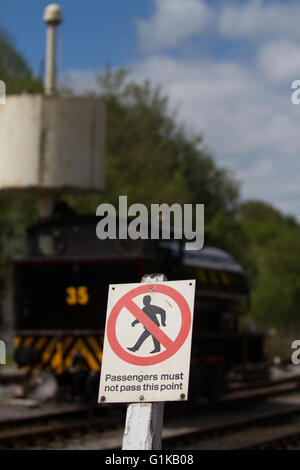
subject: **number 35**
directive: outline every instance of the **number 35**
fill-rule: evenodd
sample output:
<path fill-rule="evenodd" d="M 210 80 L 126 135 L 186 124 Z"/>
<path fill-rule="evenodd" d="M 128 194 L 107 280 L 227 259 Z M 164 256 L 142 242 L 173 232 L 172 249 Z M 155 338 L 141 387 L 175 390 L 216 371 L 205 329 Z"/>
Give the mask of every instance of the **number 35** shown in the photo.
<path fill-rule="evenodd" d="M 69 305 L 77 305 L 75 304 L 86 305 L 89 301 L 89 295 L 88 288 L 85 286 L 73 287 L 75 286 L 68 286 L 66 290 L 66 303 Z"/>

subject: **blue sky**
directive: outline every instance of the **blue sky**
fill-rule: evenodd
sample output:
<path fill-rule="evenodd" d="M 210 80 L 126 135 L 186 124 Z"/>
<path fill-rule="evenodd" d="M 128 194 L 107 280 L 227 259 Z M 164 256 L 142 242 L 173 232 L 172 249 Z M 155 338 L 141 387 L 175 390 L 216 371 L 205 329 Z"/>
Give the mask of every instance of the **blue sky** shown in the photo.
<path fill-rule="evenodd" d="M 151 14 L 154 8 L 152 1 L 130 0 L 72 0 L 61 0 L 59 3 L 63 11 L 64 20 L 59 32 L 59 58 L 62 70 L 66 70 L 75 67 L 79 69 L 92 68 L 101 68 L 109 62 L 113 65 L 124 65 L 135 58 L 139 53 L 138 49 L 137 33 L 134 22 L 135 17 L 146 17 Z M 52 2 L 40 0 L 3 0 L 1 6 L 1 14 L 0 25 L 6 29 L 14 38 L 16 46 L 23 52 L 31 67 L 38 73 L 44 56 L 45 26 L 42 19 L 45 6 Z"/>
<path fill-rule="evenodd" d="M 148 18 L 155 13 L 155 1 L 151 0 L 86 0 L 83 4 L 82 0 L 61 0 L 59 3 L 63 11 L 64 21 L 59 30 L 58 58 L 60 63 L 60 71 L 63 72 L 71 68 L 81 69 L 102 68 L 108 63 L 114 66 L 122 66 L 144 57 L 146 53 L 141 46 L 135 21 Z M 45 6 L 49 4 L 49 0 L 4 0 L 1 9 L 0 25 L 10 33 L 18 49 L 23 53 L 31 67 L 37 74 L 41 71 L 44 54 L 45 25 L 42 20 L 43 13 Z M 171 45 L 168 49 L 169 54 L 174 57 L 197 54 L 200 47 L 204 54 L 211 54 L 216 57 L 239 57 L 251 54 L 251 49 L 245 41 L 227 40 L 213 33 L 202 35 L 193 34 L 181 44 Z M 220 2 L 216 0 L 208 2 L 218 10 Z"/>
<path fill-rule="evenodd" d="M 178 118 L 187 128 L 203 135 L 206 146 L 210 149 L 219 165 L 229 168 L 241 182 L 242 197 L 267 200 L 286 213 L 294 214 L 300 221 L 300 187 L 299 183 L 300 165 L 300 107 L 291 103 L 291 83 L 300 77 L 300 1 L 291 0 L 152 0 L 61 0 L 65 22 L 59 28 L 58 63 L 61 80 L 66 81 L 79 93 L 96 87 L 96 77 L 109 62 L 113 67 L 126 66 L 131 67 L 133 78 L 139 81 L 149 78 L 154 83 L 160 83 L 172 106 L 178 110 Z M 34 71 L 40 72 L 45 48 L 45 26 L 42 20 L 43 11 L 48 2 L 41 0 L 2 0 L 0 25 L 8 31 Z"/>

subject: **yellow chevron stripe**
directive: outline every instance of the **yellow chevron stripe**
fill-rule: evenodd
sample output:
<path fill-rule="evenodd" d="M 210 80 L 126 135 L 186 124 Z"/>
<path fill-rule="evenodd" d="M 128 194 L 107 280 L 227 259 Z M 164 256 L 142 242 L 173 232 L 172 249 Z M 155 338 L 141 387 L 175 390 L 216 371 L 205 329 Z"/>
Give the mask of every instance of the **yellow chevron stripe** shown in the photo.
<path fill-rule="evenodd" d="M 85 359 L 86 359 L 88 364 L 91 369 L 95 370 L 99 370 L 99 366 L 97 362 L 84 343 L 79 337 L 77 340 L 70 351 L 68 355 L 65 359 L 65 363 L 64 365 L 66 369 L 70 368 L 70 367 L 72 363 L 73 357 L 76 352 L 80 352 Z"/>
<path fill-rule="evenodd" d="M 34 338 L 32 337 L 26 337 L 26 338 L 23 344 L 28 347 L 30 347 L 32 344 L 34 340 Z"/>
<path fill-rule="evenodd" d="M 63 350 L 64 352 L 68 349 L 70 345 L 73 340 L 73 337 L 71 336 L 67 336 L 69 337 L 65 337 L 63 341 Z"/>
<path fill-rule="evenodd" d="M 22 342 L 23 337 L 19 336 L 14 338 L 14 347 L 16 348 L 21 345 L 21 343 L 26 346 L 29 347 L 32 345 L 34 338 L 32 337 L 26 337 L 23 343 Z M 21 368 L 25 370 L 27 371 L 30 371 L 32 367 L 30 366 L 25 366 Z"/>
<path fill-rule="evenodd" d="M 97 360 L 102 361 L 102 352 L 103 338 L 99 338 L 98 336 L 89 336 L 84 339 L 89 344 L 89 348 L 82 339 L 78 338 L 75 342 L 72 348 L 65 359 L 63 359 L 63 354 L 70 346 L 70 345 L 74 340 L 74 336 L 62 337 L 58 342 L 56 337 L 51 338 L 48 345 L 39 358 L 39 363 L 33 367 L 40 370 L 44 368 L 50 357 L 53 352 L 54 344 L 56 348 L 56 351 L 52 359 L 47 368 L 54 370 L 57 374 L 61 374 L 71 366 L 74 354 L 79 351 L 86 360 L 89 367 L 93 370 L 99 371 L 100 367 Z M 38 338 L 34 348 L 38 350 L 42 349 L 50 337 L 42 336 Z M 30 336 L 25 338 L 23 342 L 24 345 L 30 347 L 33 343 L 34 337 Z M 17 336 L 14 339 L 14 344 L 16 349 L 21 343 L 24 337 Z"/>
<path fill-rule="evenodd" d="M 47 337 L 43 336 L 45 337 L 40 337 L 37 342 L 35 346 L 36 351 L 37 350 L 42 349 L 45 344 L 47 340 Z M 34 368 L 38 370 L 42 370 L 43 367 L 42 358 L 40 354 L 39 361 L 35 366 Z"/>
<path fill-rule="evenodd" d="M 57 338 L 52 338 L 49 343 L 42 355 L 41 360 L 41 362 L 44 366 L 47 363 L 50 357 L 52 350 L 53 347 L 55 343 L 56 339 Z"/>
<path fill-rule="evenodd" d="M 59 373 L 59 375 L 63 373 L 63 341 L 58 341 L 58 342 L 56 345 L 56 351 L 51 361 L 51 369 L 55 370 L 58 375 Z"/>
<path fill-rule="evenodd" d="M 100 368 L 92 353 L 89 350 L 82 340 L 80 340 L 81 348 L 81 350 L 80 351 L 87 361 L 89 365 L 92 370 L 99 370 Z"/>
<path fill-rule="evenodd" d="M 89 343 L 99 361 L 102 362 L 102 349 L 100 345 L 100 342 L 97 341 L 95 337 L 90 336 L 86 338 Z"/>
<path fill-rule="evenodd" d="M 78 350 L 77 343 L 79 341 L 75 341 L 75 342 L 69 352 L 67 356 L 65 357 L 64 362 L 64 366 L 67 370 L 68 369 L 70 368 L 72 364 L 73 356 Z M 74 339 L 73 337 L 72 339 Z"/>
<path fill-rule="evenodd" d="M 35 346 L 35 349 L 41 349 L 45 344 L 47 340 L 47 337 L 43 336 L 44 337 L 39 337 L 39 338 Z"/>
<path fill-rule="evenodd" d="M 78 341 L 76 341 L 71 349 L 65 359 L 65 363 L 64 365 L 66 369 L 68 369 L 70 368 L 72 364 L 72 360 L 73 356 L 78 350 L 78 349 L 77 345 Z"/>

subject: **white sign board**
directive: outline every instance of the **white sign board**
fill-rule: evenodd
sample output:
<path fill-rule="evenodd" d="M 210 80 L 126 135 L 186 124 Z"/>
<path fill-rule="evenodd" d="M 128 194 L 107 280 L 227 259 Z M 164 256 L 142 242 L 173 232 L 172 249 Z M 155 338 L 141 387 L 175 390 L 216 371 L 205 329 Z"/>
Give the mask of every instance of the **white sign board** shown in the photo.
<path fill-rule="evenodd" d="M 195 280 L 154 283 L 109 285 L 109 289 L 104 344 L 100 382 L 99 397 L 99 403 L 117 402 L 145 402 L 187 400 L 188 388 L 195 286 Z"/>

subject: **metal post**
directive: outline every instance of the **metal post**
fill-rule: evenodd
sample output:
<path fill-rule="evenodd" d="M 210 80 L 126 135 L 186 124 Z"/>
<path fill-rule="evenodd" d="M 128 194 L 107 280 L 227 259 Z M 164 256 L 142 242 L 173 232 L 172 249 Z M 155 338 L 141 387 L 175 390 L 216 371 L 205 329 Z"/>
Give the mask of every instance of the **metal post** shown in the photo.
<path fill-rule="evenodd" d="M 62 22 L 62 15 L 60 6 L 56 4 L 51 4 L 46 7 L 44 14 L 44 20 L 47 25 L 47 33 L 46 56 L 46 61 L 45 84 L 45 95 L 48 96 L 52 95 L 55 91 L 56 73 L 55 61 L 56 41 L 56 28 L 58 24 Z"/>
<path fill-rule="evenodd" d="M 40 218 L 44 219 L 50 217 L 53 213 L 54 206 L 57 198 L 57 194 L 53 192 L 39 192 L 36 197 L 37 207 Z"/>
<path fill-rule="evenodd" d="M 156 402 L 154 403 L 133 403 L 128 405 L 127 409 L 125 429 L 123 439 L 122 450 L 161 450 L 161 439 L 163 422 L 164 406 L 164 402 Z M 168 281 L 164 274 L 151 274 L 143 276 L 141 283 L 151 283 Z"/>
<path fill-rule="evenodd" d="M 55 72 L 56 67 L 55 60 L 56 38 L 56 25 L 49 23 L 47 29 L 46 55 L 46 62 L 45 85 L 45 95 L 49 96 L 53 94 L 55 89 Z"/>
<path fill-rule="evenodd" d="M 47 26 L 46 53 L 46 66 L 45 75 L 44 92 L 46 96 L 51 96 L 55 93 L 56 79 L 56 28 L 58 24 L 62 22 L 62 12 L 60 6 L 56 4 L 50 4 L 45 9 L 43 18 Z M 57 198 L 57 194 L 50 192 L 37 193 L 37 206 L 40 218 L 46 218 L 52 215 L 55 202 Z"/>

